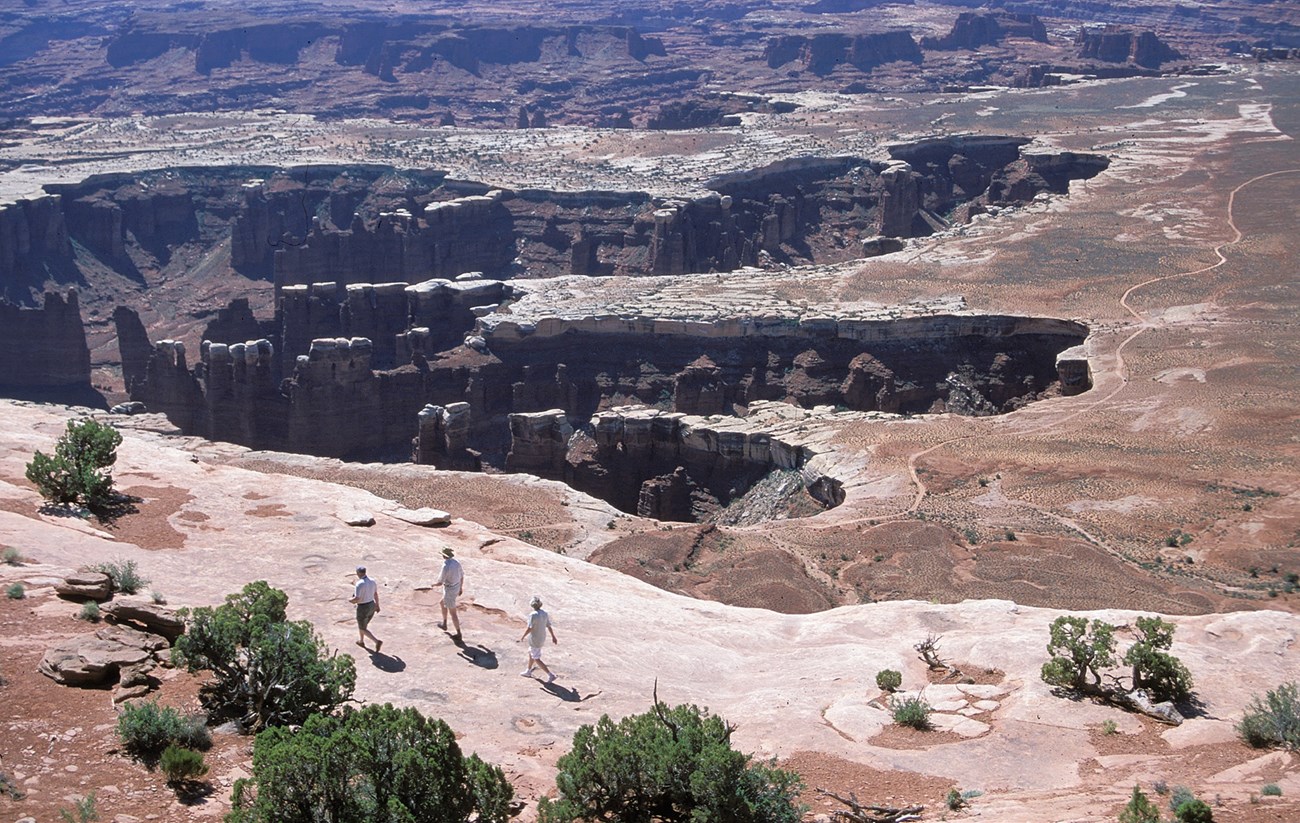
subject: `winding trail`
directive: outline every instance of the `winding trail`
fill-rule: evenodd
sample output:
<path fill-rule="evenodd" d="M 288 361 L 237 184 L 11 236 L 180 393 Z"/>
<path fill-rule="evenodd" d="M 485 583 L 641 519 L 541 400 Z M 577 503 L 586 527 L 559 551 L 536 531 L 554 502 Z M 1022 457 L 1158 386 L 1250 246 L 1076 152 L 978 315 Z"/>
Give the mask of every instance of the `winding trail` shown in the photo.
<path fill-rule="evenodd" d="M 1115 348 L 1115 376 L 1119 376 L 1119 384 L 1107 394 L 1071 412 L 1017 433 L 1024 436 L 1059 428 L 1074 419 L 1109 403 L 1128 386 L 1128 375 L 1124 349 L 1142 334 L 1165 325 L 1147 319 L 1127 301 L 1138 290 L 1158 283 L 1210 272 L 1228 262 L 1222 250 L 1241 242 L 1244 236 L 1232 213 L 1236 203 L 1236 196 L 1249 186 L 1268 178 L 1300 173 L 1300 167 L 1261 174 L 1237 185 L 1227 196 L 1227 225 L 1232 231 L 1232 239 L 1218 244 L 1213 249 L 1217 262 L 1200 268 L 1150 278 L 1128 287 L 1119 299 L 1119 303 L 1140 325 Z M 917 511 L 927 492 L 926 483 L 917 472 L 917 463 L 925 456 L 956 443 L 992 437 L 992 432 L 977 432 L 960 437 L 953 437 L 910 455 L 907 459 L 907 471 L 918 490 L 910 506 L 893 517 L 903 517 Z M 1110 546 L 1071 521 L 1035 506 L 1041 513 L 1068 525 L 1090 540 L 1110 551 Z"/>
<path fill-rule="evenodd" d="M 1119 304 L 1140 325 L 1113 350 L 1116 361 L 1114 371 L 1120 383 L 1107 393 L 1065 414 L 1053 417 L 1036 426 L 1017 432 L 1018 437 L 1052 430 L 1109 403 L 1127 387 L 1130 378 L 1123 355 L 1125 348 L 1145 332 L 1168 325 L 1151 321 L 1131 305 L 1130 298 L 1139 290 L 1157 283 L 1200 275 L 1218 268 L 1228 261 L 1222 250 L 1240 242 L 1245 237 L 1235 221 L 1233 212 L 1238 194 L 1260 181 L 1279 176 L 1300 173 L 1300 168 L 1291 168 L 1258 175 L 1239 184 L 1229 194 L 1226 212 L 1226 223 L 1232 232 L 1232 238 L 1212 247 L 1217 262 L 1195 269 L 1152 278 L 1130 285 L 1119 298 Z M 870 521 L 880 524 L 909 516 L 919 509 L 929 490 L 918 472 L 918 462 L 927 456 L 955 444 L 995 436 L 990 426 L 1005 425 L 995 418 L 989 425 L 969 434 L 949 438 L 908 455 L 907 466 L 911 482 L 916 490 L 911 503 L 906 509 L 893 514 L 884 514 L 836 522 L 835 527 Z M 1087 540 L 1113 554 L 1118 555 L 1118 551 L 1096 535 L 1091 534 L 1079 524 L 1060 514 L 1026 502 L 1008 501 L 1030 507 L 1081 535 Z"/>

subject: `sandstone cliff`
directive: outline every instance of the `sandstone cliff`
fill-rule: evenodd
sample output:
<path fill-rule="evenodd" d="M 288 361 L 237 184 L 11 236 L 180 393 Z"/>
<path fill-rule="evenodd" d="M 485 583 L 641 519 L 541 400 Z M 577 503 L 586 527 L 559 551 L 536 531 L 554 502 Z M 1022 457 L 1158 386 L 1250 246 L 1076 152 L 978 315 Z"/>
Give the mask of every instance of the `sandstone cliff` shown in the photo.
<path fill-rule="evenodd" d="M 103 405 L 103 399 L 94 392 L 90 383 L 91 363 L 76 290 L 69 289 L 65 295 L 48 291 L 44 296 L 44 305 L 40 309 L 21 307 L 0 299 L 0 386 L 6 395 L 73 402 L 73 397 L 92 405 Z"/>

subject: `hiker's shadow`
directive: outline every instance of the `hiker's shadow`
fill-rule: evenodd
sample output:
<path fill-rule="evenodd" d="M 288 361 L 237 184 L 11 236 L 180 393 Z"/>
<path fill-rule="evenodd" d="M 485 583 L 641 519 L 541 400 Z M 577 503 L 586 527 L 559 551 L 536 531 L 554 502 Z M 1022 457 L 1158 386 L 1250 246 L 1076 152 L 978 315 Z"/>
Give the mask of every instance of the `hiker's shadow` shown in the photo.
<path fill-rule="evenodd" d="M 400 658 L 385 654 L 381 652 L 371 651 L 369 656 L 372 665 L 384 672 L 391 673 L 395 673 L 403 671 L 406 667 L 405 662 Z"/>
<path fill-rule="evenodd" d="M 549 683 L 541 682 L 541 687 L 548 692 L 558 697 L 565 702 L 583 702 L 591 699 L 599 695 L 599 691 L 583 696 L 576 689 L 568 688 L 557 683 Z"/>
<path fill-rule="evenodd" d="M 459 656 L 481 668 L 490 670 L 498 668 L 499 663 L 496 653 L 492 650 L 481 645 L 473 646 L 461 643 Z"/>

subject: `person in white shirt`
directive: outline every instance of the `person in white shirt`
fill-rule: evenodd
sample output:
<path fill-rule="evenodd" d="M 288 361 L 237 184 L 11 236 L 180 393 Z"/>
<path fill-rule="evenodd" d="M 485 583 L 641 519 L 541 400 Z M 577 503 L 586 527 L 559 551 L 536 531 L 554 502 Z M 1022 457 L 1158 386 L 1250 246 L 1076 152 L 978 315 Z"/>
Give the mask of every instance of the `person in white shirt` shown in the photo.
<path fill-rule="evenodd" d="M 525 677 L 531 677 L 535 668 L 539 668 L 547 674 L 547 683 L 552 683 L 557 677 L 542 660 L 542 651 L 548 631 L 554 645 L 558 643 L 548 613 L 542 609 L 542 602 L 540 596 L 534 596 L 531 602 L 533 611 L 529 616 L 527 625 L 519 640 L 523 641 L 527 637 L 529 644 L 529 660 L 527 668 L 519 674 Z"/>
<path fill-rule="evenodd" d="M 446 631 L 449 614 L 454 630 L 452 637 L 455 642 L 461 640 L 461 630 L 458 614 L 458 599 L 463 592 L 463 570 L 459 561 L 455 559 L 453 548 L 445 547 L 442 551 L 444 562 L 438 579 L 435 584 L 443 586 L 443 595 L 441 603 L 442 621 L 436 625 Z"/>
<path fill-rule="evenodd" d="M 356 572 L 358 579 L 354 587 L 354 594 L 350 602 L 356 605 L 356 620 L 359 631 L 359 639 L 356 644 L 366 649 L 365 639 L 369 637 L 374 643 L 374 650 L 377 654 L 382 646 L 382 641 L 377 638 L 367 629 L 372 617 L 380 611 L 379 597 L 377 583 L 367 576 L 366 567 L 357 565 Z"/>

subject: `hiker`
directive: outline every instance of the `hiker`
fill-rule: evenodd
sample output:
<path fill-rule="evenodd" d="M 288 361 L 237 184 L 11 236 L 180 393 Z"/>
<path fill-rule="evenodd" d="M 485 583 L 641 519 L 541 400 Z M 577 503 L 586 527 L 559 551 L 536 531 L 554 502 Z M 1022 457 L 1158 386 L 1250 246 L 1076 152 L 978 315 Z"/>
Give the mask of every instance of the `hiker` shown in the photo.
<path fill-rule="evenodd" d="M 531 677 L 534 669 L 539 668 L 547 674 L 547 684 L 554 682 L 556 676 L 542 660 L 542 651 L 548 631 L 554 645 L 559 643 L 553 630 L 549 614 L 542 609 L 542 599 L 538 596 L 534 596 L 531 602 L 532 612 L 529 616 L 526 628 L 518 640 L 523 641 L 527 637 L 529 644 L 529 660 L 527 668 L 519 674 L 525 677 Z"/>
<path fill-rule="evenodd" d="M 442 551 L 444 562 L 438 579 L 435 584 L 443 587 L 441 606 L 442 621 L 437 624 L 440 629 L 447 630 L 448 615 L 454 628 L 453 641 L 461 640 L 461 630 L 458 614 L 458 598 L 463 592 L 463 570 L 460 563 L 454 556 L 452 547 L 445 547 Z"/>
<path fill-rule="evenodd" d="M 349 602 L 356 604 L 356 620 L 359 632 L 359 639 L 356 644 L 366 649 L 365 639 L 369 637 L 374 643 L 374 650 L 377 654 L 382 646 L 382 641 L 377 638 L 367 629 L 371 620 L 380 610 L 379 597 L 377 583 L 367 576 L 366 566 L 357 566 L 355 571 L 358 579 L 355 584 L 354 593 Z"/>

